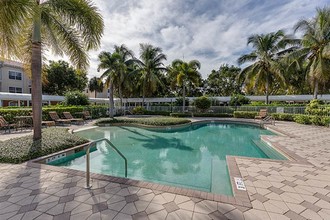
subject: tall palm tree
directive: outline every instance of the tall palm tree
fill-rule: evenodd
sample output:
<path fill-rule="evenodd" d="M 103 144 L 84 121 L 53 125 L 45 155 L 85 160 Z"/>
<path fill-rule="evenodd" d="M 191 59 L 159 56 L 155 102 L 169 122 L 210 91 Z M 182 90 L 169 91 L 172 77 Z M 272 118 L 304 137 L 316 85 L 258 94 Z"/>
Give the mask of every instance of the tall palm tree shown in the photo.
<path fill-rule="evenodd" d="M 325 84 L 330 78 L 330 7 L 326 7 L 322 8 L 317 8 L 317 15 L 313 19 L 309 20 L 300 20 L 295 26 L 295 31 L 303 30 L 302 48 L 295 52 L 291 54 L 291 56 L 298 57 L 302 57 L 309 63 L 307 64 L 309 77 L 314 91 L 313 97 L 317 99 L 319 88 L 319 83 Z"/>
<path fill-rule="evenodd" d="M 41 140 L 42 95 L 41 75 L 43 51 L 47 48 L 58 55 L 66 54 L 72 63 L 83 69 L 88 66 L 88 56 L 87 51 L 99 47 L 104 27 L 103 20 L 97 9 L 90 0 L 0 0 L 0 55 L 12 59 L 18 59 L 25 63 L 31 63 L 30 67 L 32 74 L 32 104 L 34 127 L 33 140 Z"/>
<path fill-rule="evenodd" d="M 183 104 L 183 108 L 182 110 L 184 113 L 185 109 L 185 103 L 186 89 L 187 85 L 191 83 L 195 85 L 197 87 L 199 83 L 201 78 L 200 74 L 198 70 L 199 70 L 201 66 L 200 62 L 196 60 L 192 60 L 188 62 L 185 62 L 179 59 L 177 59 L 172 62 L 171 68 L 170 66 L 169 71 L 170 77 L 172 80 L 172 87 L 175 85 L 182 87 Z"/>
<path fill-rule="evenodd" d="M 108 86 L 109 90 L 109 105 L 110 103 L 109 110 L 109 117 L 113 118 L 114 116 L 114 87 L 117 71 L 119 62 L 118 61 L 120 58 L 119 54 L 115 53 L 111 54 L 110 52 L 101 52 L 98 57 L 99 59 L 98 71 L 102 70 L 106 70 L 103 73 L 100 78 L 102 79 L 106 79 L 106 85 Z"/>
<path fill-rule="evenodd" d="M 97 77 L 94 77 L 89 80 L 89 82 L 88 87 L 91 92 L 95 92 L 94 98 L 95 97 L 96 99 L 97 95 L 97 92 L 102 92 L 104 88 L 104 87 L 103 83 L 101 79 Z"/>
<path fill-rule="evenodd" d="M 281 68 L 278 68 L 278 59 L 284 55 L 296 49 L 297 40 L 292 39 L 285 35 L 283 31 L 279 30 L 280 31 L 260 35 L 256 34 L 249 37 L 247 44 L 251 44 L 254 49 L 251 53 L 242 56 L 238 58 L 238 62 L 240 65 L 247 62 L 254 62 L 243 69 L 237 78 L 241 81 L 243 77 L 248 88 L 252 86 L 255 89 L 263 90 L 266 96 L 266 104 L 270 103 L 269 102 L 269 93 L 272 85 L 277 82 L 285 83 L 285 81 Z"/>
<path fill-rule="evenodd" d="M 163 72 L 168 70 L 165 68 L 163 63 L 166 59 L 166 55 L 162 53 L 162 49 L 158 47 L 155 47 L 149 44 L 140 44 L 140 59 L 136 59 L 134 60 L 139 66 L 139 70 L 141 75 L 140 79 L 142 84 L 142 93 L 143 99 L 142 104 L 144 105 L 145 98 L 147 94 L 147 93 L 151 93 L 156 91 L 157 87 L 158 84 L 162 85 L 162 83 L 159 78 L 159 75 Z"/>
<path fill-rule="evenodd" d="M 118 91 L 120 99 L 120 105 L 122 108 L 123 104 L 123 89 L 128 86 L 128 81 L 126 80 L 128 75 L 128 66 L 132 64 L 134 55 L 133 51 L 129 49 L 123 44 L 120 46 L 115 45 L 114 48 L 114 53 L 118 54 L 118 65 L 116 65 L 117 79 L 115 79 L 117 86 Z"/>

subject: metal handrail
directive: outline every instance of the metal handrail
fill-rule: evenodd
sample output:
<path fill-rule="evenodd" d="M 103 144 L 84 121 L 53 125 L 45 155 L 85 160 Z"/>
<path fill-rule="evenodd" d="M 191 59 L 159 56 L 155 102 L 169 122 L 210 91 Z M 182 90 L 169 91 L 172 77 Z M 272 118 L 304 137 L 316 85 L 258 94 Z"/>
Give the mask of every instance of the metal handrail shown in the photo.
<path fill-rule="evenodd" d="M 86 149 L 86 188 L 91 188 L 92 186 L 90 183 L 90 150 L 91 146 L 95 145 L 97 143 L 102 141 L 106 141 L 108 145 L 112 147 L 124 160 L 125 164 L 125 176 L 127 179 L 127 160 L 125 156 L 116 148 L 110 140 L 106 138 L 102 138 L 94 141 L 90 143 L 89 144 Z"/>

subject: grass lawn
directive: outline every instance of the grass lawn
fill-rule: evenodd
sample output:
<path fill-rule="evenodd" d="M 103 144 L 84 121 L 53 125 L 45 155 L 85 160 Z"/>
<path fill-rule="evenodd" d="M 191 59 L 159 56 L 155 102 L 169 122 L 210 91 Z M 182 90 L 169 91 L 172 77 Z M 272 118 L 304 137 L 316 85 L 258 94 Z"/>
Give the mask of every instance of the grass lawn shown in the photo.
<path fill-rule="evenodd" d="M 36 158 L 60 151 L 69 148 L 88 142 L 88 140 L 69 133 L 67 128 L 46 128 L 42 130 L 42 138 L 41 142 L 37 143 L 33 143 L 32 135 L 8 140 L 0 142 L 0 163 L 20 163 Z"/>

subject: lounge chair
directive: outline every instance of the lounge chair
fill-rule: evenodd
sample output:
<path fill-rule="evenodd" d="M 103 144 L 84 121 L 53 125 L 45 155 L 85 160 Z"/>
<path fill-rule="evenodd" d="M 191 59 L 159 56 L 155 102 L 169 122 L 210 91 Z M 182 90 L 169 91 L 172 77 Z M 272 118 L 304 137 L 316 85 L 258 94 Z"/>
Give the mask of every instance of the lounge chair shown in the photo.
<path fill-rule="evenodd" d="M 82 123 L 83 125 L 84 121 L 82 118 L 73 118 L 73 117 L 70 112 L 63 112 L 64 117 L 69 120 L 71 120 L 72 123 L 76 122 L 77 123 Z"/>
<path fill-rule="evenodd" d="M 268 113 L 267 114 L 267 109 L 260 109 L 259 113 L 256 117 L 255 115 L 255 119 L 265 119 L 263 118 L 267 117 Z"/>
<path fill-rule="evenodd" d="M 52 120 L 55 121 L 56 124 L 63 124 L 61 125 L 67 124 L 71 124 L 71 120 L 65 119 L 58 118 L 60 117 L 58 116 L 57 112 L 49 112 L 49 114 Z"/>
<path fill-rule="evenodd" d="M 0 115 L 0 127 L 5 129 L 5 133 L 8 129 L 9 133 L 12 131 L 9 129 L 14 128 L 17 130 L 18 125 L 16 124 L 9 124 L 2 115 L 1 117 Z"/>
<path fill-rule="evenodd" d="M 92 116 L 90 115 L 89 111 L 83 111 L 83 116 L 85 120 L 92 120 Z"/>

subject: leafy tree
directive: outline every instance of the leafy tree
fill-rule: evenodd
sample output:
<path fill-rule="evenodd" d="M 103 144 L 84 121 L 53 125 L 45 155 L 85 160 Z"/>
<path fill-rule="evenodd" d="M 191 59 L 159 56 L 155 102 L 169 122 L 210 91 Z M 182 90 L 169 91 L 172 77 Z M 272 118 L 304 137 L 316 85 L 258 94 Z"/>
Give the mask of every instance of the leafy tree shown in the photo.
<path fill-rule="evenodd" d="M 248 104 L 250 103 L 250 99 L 241 94 L 234 94 L 233 96 L 232 94 L 229 104 L 231 106 L 239 106 L 243 105 Z"/>
<path fill-rule="evenodd" d="M 253 35 L 248 38 L 248 44 L 252 44 L 254 50 L 250 53 L 242 56 L 237 60 L 240 65 L 247 62 L 254 62 L 242 70 L 238 76 L 239 81 L 243 78 L 245 79 L 245 83 L 248 89 L 255 89 L 264 91 L 266 98 L 266 104 L 270 103 L 269 102 L 269 95 L 272 86 L 279 82 L 285 85 L 285 80 L 282 72 L 278 65 L 278 59 L 285 54 L 292 51 L 297 47 L 293 46 L 298 43 L 296 40 L 292 39 L 285 35 L 283 31 L 279 30 L 279 31 L 266 34 L 257 35 Z"/>
<path fill-rule="evenodd" d="M 218 96 L 229 96 L 233 94 L 240 93 L 242 92 L 242 83 L 241 83 L 237 80 L 237 76 L 238 76 L 241 70 L 239 67 L 231 66 L 230 67 L 228 64 L 224 64 L 220 66 L 219 70 L 212 70 L 211 74 L 208 77 L 206 82 L 207 84 L 207 93 L 211 95 Z"/>
<path fill-rule="evenodd" d="M 42 53 L 47 48 L 52 50 L 55 54 L 60 55 L 66 54 L 74 65 L 81 69 L 85 69 L 88 65 L 88 58 L 87 51 L 98 48 L 103 32 L 104 27 L 103 20 L 97 9 L 90 0 L 0 0 L 0 55 L 10 58 L 16 58 L 27 64 L 31 64 L 32 80 L 32 102 L 34 131 L 33 136 L 34 140 L 41 140 L 42 100 L 42 82 L 41 78 L 42 62 Z"/>
<path fill-rule="evenodd" d="M 200 96 L 202 97 L 198 97 L 197 100 L 196 98 L 194 102 L 196 107 L 203 112 L 204 112 L 211 107 L 211 100 L 205 96 Z"/>
<path fill-rule="evenodd" d="M 310 20 L 300 20 L 295 26 L 295 31 L 303 31 L 302 45 L 303 47 L 297 51 L 291 54 L 292 57 L 297 57 L 304 58 L 308 62 L 307 67 L 308 71 L 308 75 L 314 91 L 314 99 L 318 99 L 317 98 L 320 88 L 319 89 L 321 83 L 324 87 L 329 87 L 330 79 L 330 7 L 325 7 L 323 8 L 318 8 L 316 16 Z"/>
<path fill-rule="evenodd" d="M 88 96 L 79 91 L 70 91 L 65 94 L 64 104 L 67 105 L 89 105 L 89 101 Z"/>
<path fill-rule="evenodd" d="M 170 66 L 169 71 L 170 77 L 172 80 L 172 87 L 173 89 L 176 85 L 177 86 L 182 88 L 182 96 L 183 100 L 185 100 L 186 94 L 186 88 L 189 83 L 193 83 L 192 84 L 197 86 L 199 84 L 201 77 L 199 72 L 197 71 L 199 70 L 201 66 L 200 62 L 196 60 L 192 60 L 188 62 L 185 62 L 179 59 L 177 59 L 172 62 L 171 68 Z M 182 110 L 184 113 L 185 109 L 185 102 L 183 102 L 183 108 Z"/>
<path fill-rule="evenodd" d="M 85 71 L 76 70 L 65 61 L 50 61 L 50 64 L 45 68 L 46 76 L 46 82 L 43 86 L 44 93 L 54 95 L 64 95 L 66 92 L 75 90 L 80 91 L 84 90 L 88 81 Z"/>
<path fill-rule="evenodd" d="M 144 101 L 146 96 L 156 91 L 158 85 L 162 85 L 160 77 L 163 72 L 168 70 L 164 66 L 163 62 L 166 60 L 166 55 L 162 53 L 162 49 L 158 47 L 155 47 L 149 44 L 140 44 L 140 59 L 134 59 L 135 63 L 139 66 L 138 71 L 139 71 L 140 81 L 142 89 L 142 93 L 143 99 L 142 103 L 144 106 Z"/>
<path fill-rule="evenodd" d="M 104 85 L 102 81 L 99 77 L 94 77 L 89 80 L 88 87 L 91 92 L 95 92 L 95 99 L 97 96 L 97 92 L 103 92 L 104 86 Z"/>

